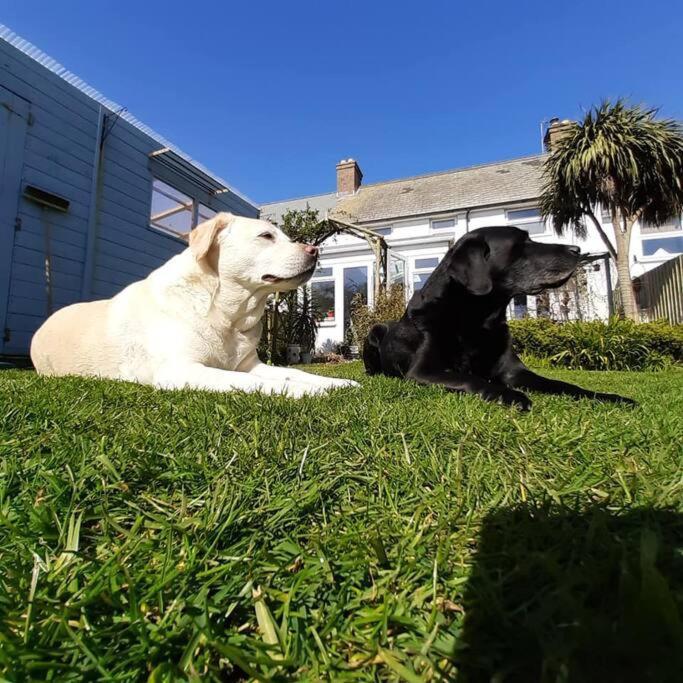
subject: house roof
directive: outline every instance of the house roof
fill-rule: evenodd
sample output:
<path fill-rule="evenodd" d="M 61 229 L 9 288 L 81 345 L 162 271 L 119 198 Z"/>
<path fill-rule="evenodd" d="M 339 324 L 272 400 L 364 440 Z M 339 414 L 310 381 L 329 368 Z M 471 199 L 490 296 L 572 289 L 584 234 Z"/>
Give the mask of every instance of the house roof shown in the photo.
<path fill-rule="evenodd" d="M 324 217 L 326 212 L 332 210 L 335 206 L 337 202 L 337 196 L 335 192 L 286 200 L 263 205 L 261 207 L 261 217 L 277 224 L 279 224 L 284 213 L 290 210 L 304 210 L 308 207 L 318 211 L 321 218 Z"/>
<path fill-rule="evenodd" d="M 217 175 L 192 158 L 169 141 L 117 104 L 86 83 L 55 60 L 28 41 L 19 36 L 6 26 L 0 23 L 0 38 L 67 82 L 93 100 L 115 113 L 121 118 L 159 143 L 161 147 L 170 149 L 185 161 L 199 170 L 255 208 L 257 204 Z"/>
<path fill-rule="evenodd" d="M 338 198 L 335 193 L 306 197 L 264 205 L 261 212 L 264 217 L 280 216 L 288 209 L 317 208 L 323 213 L 328 209 L 332 217 L 335 213 L 359 223 L 391 220 L 420 215 L 444 213 L 457 210 L 520 202 L 539 198 L 541 191 L 543 162 L 546 155 L 536 155 L 505 161 L 485 164 L 442 172 L 364 185 L 353 195 Z"/>

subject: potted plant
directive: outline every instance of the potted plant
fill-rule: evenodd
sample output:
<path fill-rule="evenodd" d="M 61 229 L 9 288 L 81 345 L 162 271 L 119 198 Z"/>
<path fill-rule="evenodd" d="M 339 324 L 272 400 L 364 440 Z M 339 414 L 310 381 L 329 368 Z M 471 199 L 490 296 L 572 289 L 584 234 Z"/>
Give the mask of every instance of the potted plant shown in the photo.
<path fill-rule="evenodd" d="M 289 332 L 288 357 L 288 362 L 291 348 L 291 357 L 297 356 L 298 360 L 292 362 L 299 362 L 310 363 L 312 358 L 312 351 L 314 347 L 320 320 L 320 315 L 311 300 L 309 291 L 304 287 L 292 302 Z"/>

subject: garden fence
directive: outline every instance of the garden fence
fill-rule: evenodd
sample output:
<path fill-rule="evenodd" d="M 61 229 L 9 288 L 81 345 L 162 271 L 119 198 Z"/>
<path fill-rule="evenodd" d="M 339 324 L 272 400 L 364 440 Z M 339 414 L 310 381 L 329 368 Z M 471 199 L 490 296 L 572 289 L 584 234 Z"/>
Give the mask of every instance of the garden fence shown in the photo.
<path fill-rule="evenodd" d="M 664 263 L 639 277 L 634 279 L 634 283 L 638 297 L 642 320 L 647 321 L 665 319 L 672 323 L 683 323 L 683 254 Z"/>

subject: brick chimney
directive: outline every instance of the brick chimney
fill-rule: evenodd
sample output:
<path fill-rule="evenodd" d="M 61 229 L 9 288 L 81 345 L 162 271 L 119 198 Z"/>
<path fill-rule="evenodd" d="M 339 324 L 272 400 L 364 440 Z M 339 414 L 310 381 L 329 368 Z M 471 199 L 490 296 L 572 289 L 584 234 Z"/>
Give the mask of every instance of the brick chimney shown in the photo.
<path fill-rule="evenodd" d="M 560 121 L 560 118 L 552 118 L 550 121 L 544 137 L 544 145 L 547 152 L 552 152 L 554 147 L 558 141 L 567 136 L 571 130 L 574 122 L 567 119 Z"/>
<path fill-rule="evenodd" d="M 336 165 L 337 189 L 337 195 L 340 196 L 354 194 L 360 187 L 363 175 L 361 170 L 358 164 L 355 160 L 351 159 L 343 159 Z"/>

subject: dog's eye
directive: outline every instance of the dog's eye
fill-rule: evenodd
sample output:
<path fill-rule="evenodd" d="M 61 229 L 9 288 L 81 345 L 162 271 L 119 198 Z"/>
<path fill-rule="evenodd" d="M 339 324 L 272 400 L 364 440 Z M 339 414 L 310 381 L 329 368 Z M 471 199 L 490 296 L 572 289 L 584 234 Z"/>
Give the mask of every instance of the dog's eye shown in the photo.
<path fill-rule="evenodd" d="M 275 238 L 274 234 L 269 232 L 264 232 L 259 235 L 259 237 L 268 240 L 273 241 Z"/>

